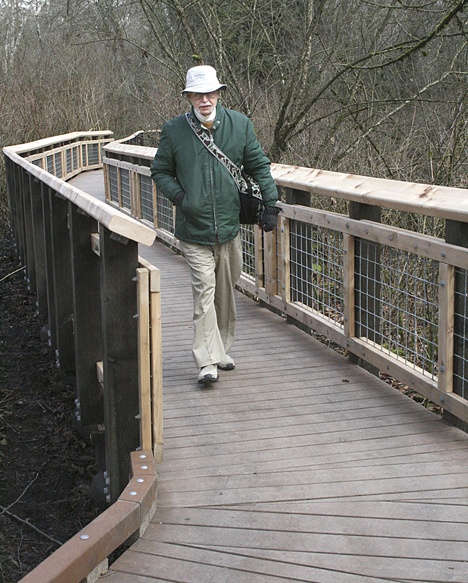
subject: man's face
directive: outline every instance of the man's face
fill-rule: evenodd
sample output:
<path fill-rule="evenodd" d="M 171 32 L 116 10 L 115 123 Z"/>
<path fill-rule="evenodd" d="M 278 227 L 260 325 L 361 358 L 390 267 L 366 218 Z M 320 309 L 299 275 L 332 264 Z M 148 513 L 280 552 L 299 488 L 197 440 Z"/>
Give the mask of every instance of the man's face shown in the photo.
<path fill-rule="evenodd" d="M 192 105 L 200 114 L 204 116 L 208 116 L 213 113 L 216 108 L 219 96 L 219 91 L 216 91 L 202 94 L 200 93 L 194 93 L 192 92 L 187 94 L 189 100 Z"/>

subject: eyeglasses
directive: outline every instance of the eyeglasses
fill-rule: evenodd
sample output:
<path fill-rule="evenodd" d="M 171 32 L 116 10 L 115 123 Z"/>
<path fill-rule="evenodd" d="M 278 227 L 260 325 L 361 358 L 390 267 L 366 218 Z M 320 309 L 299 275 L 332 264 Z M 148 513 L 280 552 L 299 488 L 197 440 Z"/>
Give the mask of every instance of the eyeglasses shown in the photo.
<path fill-rule="evenodd" d="M 214 92 L 204 93 L 189 93 L 190 98 L 199 101 L 203 99 L 203 97 L 205 97 L 210 100 L 218 96 L 220 92 L 216 91 L 212 91 Z"/>

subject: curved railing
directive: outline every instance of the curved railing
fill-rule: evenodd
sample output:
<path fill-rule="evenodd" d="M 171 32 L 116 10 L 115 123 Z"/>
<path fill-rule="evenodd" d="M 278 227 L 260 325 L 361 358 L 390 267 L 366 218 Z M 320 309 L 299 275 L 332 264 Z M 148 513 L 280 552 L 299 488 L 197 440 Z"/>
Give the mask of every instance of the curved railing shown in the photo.
<path fill-rule="evenodd" d="M 151 451 L 138 451 L 131 454 L 131 478 L 127 486 L 119 496 L 117 501 L 30 572 L 21 579 L 21 583 L 91 583 L 100 579 L 100 575 L 108 570 L 108 557 L 122 545 L 141 535 L 148 525 L 156 509 L 157 477 Z"/>
<path fill-rule="evenodd" d="M 468 414 L 468 305 L 468 190 L 364 177 L 291 166 L 272 164 L 272 174 L 282 193 L 279 227 L 274 233 L 265 235 L 257 228 L 242 228 L 244 252 L 244 269 L 239 286 L 305 328 L 319 334 L 348 352 L 351 359 L 381 375 L 398 379 L 414 391 L 442 408 L 449 418 L 467 423 Z M 173 234 L 173 209 L 168 200 L 158 194 L 150 176 L 150 168 L 156 149 L 142 146 L 144 135 L 137 133 L 128 139 L 110 143 L 103 148 L 107 202 L 155 229 L 158 238 L 176 247 L 178 243 Z M 438 228 L 437 237 L 427 233 L 422 226 L 428 217 Z M 412 223 L 418 225 L 414 229 L 398 227 Z"/>
<path fill-rule="evenodd" d="M 138 244 L 151 245 L 155 238 L 155 230 L 64 181 L 82 172 L 102 168 L 102 147 L 112 139 L 112 132 L 84 132 L 64 135 L 26 144 L 4 148 L 11 224 L 15 238 L 19 260 L 25 265 L 29 288 L 36 294 L 38 310 L 46 318 L 50 346 L 56 351 L 57 364 L 76 386 L 76 418 L 82 432 L 87 432 L 96 452 L 97 461 L 102 474 L 95 484 L 101 484 L 101 495 L 111 506 L 26 576 L 23 581 L 42 583 L 71 583 L 96 580 L 106 567 L 108 556 L 131 536 L 143 532 L 155 511 L 157 482 L 154 463 L 162 459 L 162 369 L 160 315 L 159 271 L 138 256 Z"/>
<path fill-rule="evenodd" d="M 58 366 L 73 379 L 76 389 L 76 418 L 83 431 L 87 431 L 96 447 L 103 472 L 107 502 L 114 502 L 128 483 L 130 452 L 139 448 L 154 450 L 157 459 L 162 455 L 161 415 L 162 403 L 159 310 L 159 271 L 138 257 L 138 244 L 151 245 L 155 237 L 153 230 L 104 202 L 68 184 L 65 180 L 81 172 L 102 167 L 102 147 L 112 139 L 112 132 L 85 132 L 69 134 L 4 148 L 11 221 L 20 261 L 25 265 L 28 285 L 37 296 L 38 311 L 47 319 L 49 343 L 56 352 Z"/>

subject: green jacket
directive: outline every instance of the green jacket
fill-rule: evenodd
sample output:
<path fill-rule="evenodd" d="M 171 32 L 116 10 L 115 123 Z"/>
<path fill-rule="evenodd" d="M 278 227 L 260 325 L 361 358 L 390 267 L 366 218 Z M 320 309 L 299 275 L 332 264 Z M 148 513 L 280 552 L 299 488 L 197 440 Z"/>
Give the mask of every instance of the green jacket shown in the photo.
<path fill-rule="evenodd" d="M 162 129 L 159 145 L 151 169 L 151 175 L 156 184 L 158 191 L 172 201 L 181 190 L 185 195 L 181 206 L 176 207 L 175 236 L 183 241 L 207 245 L 214 245 L 216 241 L 224 243 L 235 238 L 239 231 L 239 211 L 240 207 L 238 191 L 234 180 L 228 171 L 207 149 L 193 131 L 186 120 L 184 114 L 167 122 Z M 277 189 L 270 172 L 270 162 L 256 138 L 252 123 L 247 117 L 237 111 L 226 109 L 218 103 L 216 118 L 213 125 L 212 133 L 215 144 L 239 167 L 243 165 L 248 174 L 254 177 L 260 185 L 265 206 L 275 206 L 277 199 Z"/>

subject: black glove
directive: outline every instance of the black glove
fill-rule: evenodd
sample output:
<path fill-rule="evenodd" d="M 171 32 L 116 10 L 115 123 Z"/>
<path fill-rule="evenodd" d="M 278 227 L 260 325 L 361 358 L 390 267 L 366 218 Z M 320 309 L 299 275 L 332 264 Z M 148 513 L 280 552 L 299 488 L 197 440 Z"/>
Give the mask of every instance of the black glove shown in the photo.
<path fill-rule="evenodd" d="M 262 213 L 262 215 L 259 221 L 259 225 L 263 231 L 268 232 L 272 231 L 277 225 L 277 216 L 281 210 L 276 207 L 265 207 Z"/>
<path fill-rule="evenodd" d="M 177 194 L 174 198 L 173 203 L 174 206 L 180 206 L 182 203 L 185 196 L 185 192 L 182 191 L 178 193 Z"/>

